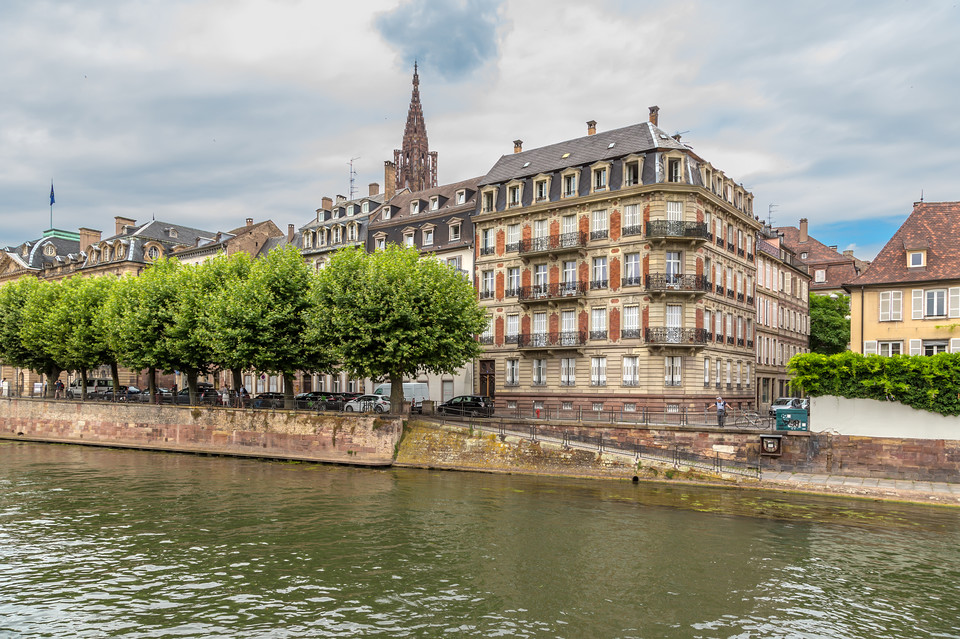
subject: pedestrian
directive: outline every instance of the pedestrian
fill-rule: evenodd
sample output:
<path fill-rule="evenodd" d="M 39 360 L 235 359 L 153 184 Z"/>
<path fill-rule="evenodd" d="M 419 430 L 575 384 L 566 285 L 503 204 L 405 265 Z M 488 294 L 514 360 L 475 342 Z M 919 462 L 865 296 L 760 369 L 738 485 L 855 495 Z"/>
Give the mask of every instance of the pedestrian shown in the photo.
<path fill-rule="evenodd" d="M 727 404 L 721 397 L 717 397 L 714 405 L 717 410 L 717 419 L 719 428 L 724 428 L 724 424 L 726 413 L 727 408 Z"/>
<path fill-rule="evenodd" d="M 55 384 L 55 399 L 60 399 L 62 398 L 64 386 L 62 381 L 58 379 Z"/>

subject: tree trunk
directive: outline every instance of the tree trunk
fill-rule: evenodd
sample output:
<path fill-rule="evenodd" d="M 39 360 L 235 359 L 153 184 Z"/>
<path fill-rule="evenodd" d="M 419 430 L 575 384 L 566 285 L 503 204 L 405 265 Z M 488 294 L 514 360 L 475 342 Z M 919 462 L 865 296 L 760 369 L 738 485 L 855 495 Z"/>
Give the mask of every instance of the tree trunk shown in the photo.
<path fill-rule="evenodd" d="M 232 369 L 233 383 L 233 390 L 237 393 L 235 407 L 242 407 L 240 391 L 243 385 L 242 376 L 242 370 L 238 368 Z"/>
<path fill-rule="evenodd" d="M 284 386 L 284 409 L 291 410 L 296 408 L 294 396 L 294 374 L 289 372 L 283 372 Z"/>
<path fill-rule="evenodd" d="M 118 366 L 116 362 L 110 362 L 113 389 L 113 393 L 114 401 L 118 401 L 120 398 L 120 393 L 119 389 L 120 387 Z"/>
<path fill-rule="evenodd" d="M 197 405 L 197 385 L 198 371 L 194 369 L 190 369 L 186 371 L 188 388 L 189 390 L 189 401 L 190 405 Z"/>
<path fill-rule="evenodd" d="M 389 378 L 391 386 L 390 403 L 390 412 L 394 414 L 402 414 L 404 397 L 403 392 L 403 375 L 391 371 Z"/>
<path fill-rule="evenodd" d="M 86 401 L 87 397 L 87 370 L 81 366 L 80 370 L 81 380 L 81 401 Z"/>
<path fill-rule="evenodd" d="M 156 375 L 156 369 L 153 365 L 148 368 L 148 391 L 152 402 L 159 403 L 159 398 L 157 394 Z"/>

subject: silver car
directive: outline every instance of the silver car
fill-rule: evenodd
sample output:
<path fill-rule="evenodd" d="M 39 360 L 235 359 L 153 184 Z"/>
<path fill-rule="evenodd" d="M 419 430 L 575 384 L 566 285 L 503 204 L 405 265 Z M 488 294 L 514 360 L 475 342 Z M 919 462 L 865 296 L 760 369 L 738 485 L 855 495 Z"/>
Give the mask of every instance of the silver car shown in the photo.
<path fill-rule="evenodd" d="M 390 411 L 390 400 L 380 395 L 366 394 L 355 398 L 345 403 L 343 410 L 347 412 L 367 412 L 372 411 L 378 413 L 385 413 Z"/>

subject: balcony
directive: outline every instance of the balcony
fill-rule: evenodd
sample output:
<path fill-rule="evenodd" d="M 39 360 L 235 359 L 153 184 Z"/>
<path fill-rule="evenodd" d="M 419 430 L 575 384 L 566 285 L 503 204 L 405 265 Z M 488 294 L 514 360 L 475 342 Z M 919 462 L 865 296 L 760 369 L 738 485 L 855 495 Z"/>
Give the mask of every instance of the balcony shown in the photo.
<path fill-rule="evenodd" d="M 557 333 L 523 333 L 518 335 L 518 348 L 523 349 L 555 349 L 578 348 L 587 344 L 587 331 L 567 331 Z"/>
<path fill-rule="evenodd" d="M 707 334 L 706 329 L 671 327 L 652 327 L 645 330 L 645 341 L 648 345 L 660 347 L 690 347 L 697 348 L 706 346 Z"/>
<path fill-rule="evenodd" d="M 716 284 L 716 293 L 722 295 L 724 294 L 724 286 L 721 284 Z"/>
<path fill-rule="evenodd" d="M 637 328 L 626 328 L 621 330 L 621 340 L 632 339 L 637 339 L 641 338 L 642 334 L 641 329 Z"/>
<path fill-rule="evenodd" d="M 479 293 L 479 299 L 483 300 L 488 299 L 492 299 L 494 296 L 494 289 L 489 289 L 487 290 L 481 290 Z"/>
<path fill-rule="evenodd" d="M 517 291 L 518 302 L 527 303 L 539 301 L 547 301 L 568 298 L 573 298 L 582 297 L 587 291 L 587 282 L 583 281 L 575 281 L 550 284 L 535 285 L 520 287 Z"/>
<path fill-rule="evenodd" d="M 750 305 L 753 305 L 754 301 L 754 297 L 750 295 L 747 295 L 746 299 L 746 303 Z"/>
<path fill-rule="evenodd" d="M 642 235 L 642 224 L 635 224 L 622 227 L 621 234 L 623 236 L 627 236 Z"/>
<path fill-rule="evenodd" d="M 642 276 L 638 275 L 623 277 L 621 281 L 621 287 L 632 286 L 638 286 L 642 284 L 643 280 Z"/>
<path fill-rule="evenodd" d="M 708 241 L 708 229 L 705 223 L 679 221 L 665 220 L 652 220 L 647 222 L 646 227 L 646 234 L 648 239 L 675 240 Z"/>
<path fill-rule="evenodd" d="M 585 231 L 568 233 L 537 238 L 524 239 L 520 241 L 518 249 L 521 257 L 528 257 L 536 255 L 554 254 L 585 249 L 588 241 L 588 235 Z"/>
<path fill-rule="evenodd" d="M 507 344 L 518 344 L 518 334 L 508 334 L 505 336 L 504 343 Z"/>
<path fill-rule="evenodd" d="M 492 345 L 494 342 L 494 335 L 481 335 L 478 339 L 478 343 L 485 345 Z"/>
<path fill-rule="evenodd" d="M 661 293 L 661 294 L 677 292 L 682 293 L 692 293 L 696 294 L 705 293 L 710 290 L 710 283 L 705 276 L 654 273 L 646 276 L 645 281 L 645 289 L 650 292 Z"/>
<path fill-rule="evenodd" d="M 727 242 L 726 247 L 729 252 L 734 252 L 735 250 L 735 244 L 732 242 Z"/>
<path fill-rule="evenodd" d="M 495 246 L 483 246 L 480 250 L 480 256 L 493 255 L 495 252 Z"/>
<path fill-rule="evenodd" d="M 605 330 L 594 330 L 590 332 L 590 340 L 605 340 L 608 336 L 608 332 Z"/>
<path fill-rule="evenodd" d="M 590 289 L 604 289 L 608 288 L 608 279 L 601 279 L 599 280 L 592 280 L 590 283 Z"/>

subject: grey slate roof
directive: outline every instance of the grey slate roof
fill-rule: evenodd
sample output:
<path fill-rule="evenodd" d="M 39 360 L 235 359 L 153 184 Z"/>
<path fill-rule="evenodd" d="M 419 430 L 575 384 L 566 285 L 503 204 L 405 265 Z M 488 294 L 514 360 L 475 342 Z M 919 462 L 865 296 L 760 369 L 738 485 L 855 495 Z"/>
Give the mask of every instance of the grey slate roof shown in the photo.
<path fill-rule="evenodd" d="M 502 156 L 481 181 L 482 186 L 559 170 L 567 167 L 588 165 L 596 162 L 625 156 L 634 153 L 642 153 L 659 149 L 676 149 L 690 152 L 690 147 L 676 140 L 648 121 L 618 129 L 598 133 L 526 151 Z"/>

